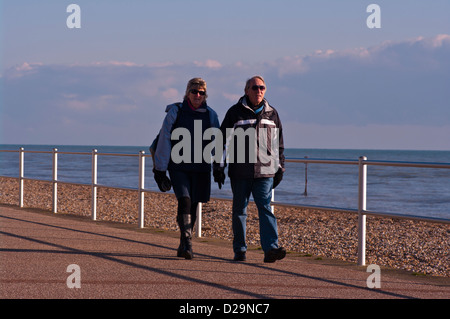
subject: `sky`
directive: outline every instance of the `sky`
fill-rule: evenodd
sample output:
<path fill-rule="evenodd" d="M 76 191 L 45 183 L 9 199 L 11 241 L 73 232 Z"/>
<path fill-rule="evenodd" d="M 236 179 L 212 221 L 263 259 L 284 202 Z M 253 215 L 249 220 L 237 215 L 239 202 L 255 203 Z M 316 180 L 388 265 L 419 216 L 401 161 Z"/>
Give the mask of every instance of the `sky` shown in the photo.
<path fill-rule="evenodd" d="M 421 1 L 301 0 L 180 1 L 51 0 L 0 0 L 0 144 L 93 145 L 149 145 L 161 127 L 166 105 L 182 100 L 188 80 L 194 77 L 204 77 L 208 86 L 208 104 L 215 109 L 221 121 L 227 110 L 243 95 L 245 81 L 257 73 L 265 78 L 267 87 L 266 98 L 279 112 L 283 127 L 285 147 L 297 148 L 450 150 L 450 0 Z M 80 6 L 79 19 L 73 20 L 74 11 L 66 10 L 71 3 Z M 370 4 L 378 4 L 379 13 L 367 9 Z M 381 28 L 369 28 L 370 22 L 379 22 Z M 79 22 L 80 28 L 69 28 L 70 22 Z"/>

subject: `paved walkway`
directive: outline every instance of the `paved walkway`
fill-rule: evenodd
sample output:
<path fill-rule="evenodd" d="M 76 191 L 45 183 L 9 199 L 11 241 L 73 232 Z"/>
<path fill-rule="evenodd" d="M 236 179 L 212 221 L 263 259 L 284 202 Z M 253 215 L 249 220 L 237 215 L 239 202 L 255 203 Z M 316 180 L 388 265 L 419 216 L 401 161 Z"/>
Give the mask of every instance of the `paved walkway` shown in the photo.
<path fill-rule="evenodd" d="M 175 257 L 178 244 L 178 234 L 147 229 L 140 230 L 136 226 L 93 221 L 78 217 L 31 210 L 0 206 L 0 298 L 97 298 L 194 299 L 251 299 L 351 298 L 365 299 L 386 298 L 450 298 L 450 278 L 417 277 L 398 271 L 381 268 L 381 288 L 368 289 L 367 280 L 371 273 L 366 272 L 366 267 L 358 267 L 352 264 L 330 260 L 321 260 L 289 254 L 284 260 L 271 264 L 263 264 L 263 254 L 257 250 L 249 250 L 247 262 L 232 262 L 231 243 L 207 238 L 196 238 L 194 242 L 195 259 L 189 261 Z M 68 265 L 76 264 L 80 269 L 67 272 Z M 68 282 L 73 285 L 80 282 L 81 288 L 68 288 Z"/>

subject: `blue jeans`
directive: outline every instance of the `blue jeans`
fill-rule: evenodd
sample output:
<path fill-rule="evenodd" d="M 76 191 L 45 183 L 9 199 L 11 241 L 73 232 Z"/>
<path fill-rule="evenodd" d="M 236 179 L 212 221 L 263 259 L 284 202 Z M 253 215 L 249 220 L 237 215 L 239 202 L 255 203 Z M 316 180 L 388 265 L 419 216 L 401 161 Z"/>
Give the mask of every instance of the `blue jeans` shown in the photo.
<path fill-rule="evenodd" d="M 261 245 L 264 252 L 278 247 L 278 234 L 276 217 L 272 214 L 271 205 L 272 188 L 273 184 L 273 178 L 238 179 L 232 178 L 230 180 L 233 193 L 232 218 L 232 227 L 234 236 L 233 243 L 233 248 L 234 252 L 244 252 L 247 250 L 246 239 L 246 230 L 247 210 L 250 194 L 251 194 L 258 209 Z"/>

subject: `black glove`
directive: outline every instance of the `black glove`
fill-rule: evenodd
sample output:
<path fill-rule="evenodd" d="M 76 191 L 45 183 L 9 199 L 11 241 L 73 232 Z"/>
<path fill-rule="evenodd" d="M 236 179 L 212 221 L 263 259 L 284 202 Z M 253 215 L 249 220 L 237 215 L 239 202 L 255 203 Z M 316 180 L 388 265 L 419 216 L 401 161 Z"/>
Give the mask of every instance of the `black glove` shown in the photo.
<path fill-rule="evenodd" d="M 170 179 L 166 176 L 166 172 L 164 171 L 159 171 L 153 168 L 154 178 L 161 192 L 165 192 L 170 190 L 172 185 Z"/>
<path fill-rule="evenodd" d="M 283 171 L 280 167 L 277 172 L 275 174 L 273 182 L 273 189 L 275 189 L 279 184 L 282 181 L 283 177 Z"/>
<path fill-rule="evenodd" d="M 222 185 L 224 184 L 225 178 L 224 168 L 220 167 L 215 167 L 213 170 L 214 182 L 217 182 L 218 184 L 219 189 L 221 189 Z"/>

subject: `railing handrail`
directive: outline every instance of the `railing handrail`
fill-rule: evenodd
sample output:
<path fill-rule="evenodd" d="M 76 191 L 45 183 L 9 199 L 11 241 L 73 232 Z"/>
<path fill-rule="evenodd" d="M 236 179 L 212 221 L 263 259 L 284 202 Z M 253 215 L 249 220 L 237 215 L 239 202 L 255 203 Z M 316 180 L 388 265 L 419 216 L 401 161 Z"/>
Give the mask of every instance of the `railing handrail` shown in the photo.
<path fill-rule="evenodd" d="M 383 166 L 404 167 L 431 168 L 443 168 L 450 169 L 450 163 L 440 162 L 423 162 L 401 161 L 373 160 L 362 160 L 365 165 Z M 344 159 L 316 158 L 286 158 L 285 161 L 287 162 L 311 164 L 325 164 L 348 165 L 358 165 L 359 161 L 358 160 Z M 139 157 L 139 154 L 121 153 L 98 153 L 96 155 L 109 156 Z M 81 155 L 92 155 L 92 152 L 77 152 L 57 151 L 58 154 Z M 53 154 L 53 151 L 23 150 L 23 153 L 32 153 Z M 0 152 L 12 152 L 19 153 L 21 150 L 0 150 Z M 152 157 L 152 154 L 143 154 L 144 157 Z"/>
<path fill-rule="evenodd" d="M 53 203 L 52 212 L 57 213 L 57 187 L 58 183 L 81 185 L 90 185 L 92 189 L 91 218 L 96 221 L 97 195 L 97 187 L 110 187 L 105 185 L 99 185 L 97 182 L 97 158 L 99 155 L 104 156 L 116 156 L 139 157 L 139 188 L 126 188 L 139 191 L 139 227 L 144 229 L 144 192 L 154 192 L 145 188 L 144 184 L 145 178 L 145 158 L 152 156 L 140 150 L 139 154 L 115 153 L 100 153 L 95 149 L 90 152 L 69 152 L 59 151 L 55 148 L 51 151 L 39 151 L 33 150 L 27 151 L 22 148 L 18 150 L 0 150 L 0 152 L 15 152 L 20 154 L 19 159 L 19 207 L 23 207 L 23 194 L 24 190 L 23 183 L 24 180 L 32 180 L 43 181 L 39 179 L 26 178 L 24 175 L 24 153 L 34 153 L 51 154 L 53 159 L 52 172 L 52 178 L 49 182 L 53 183 L 52 198 Z M 369 160 L 362 155 L 358 160 L 338 159 L 308 158 L 286 158 L 286 162 L 313 164 L 359 165 L 358 192 L 358 210 L 351 209 L 326 207 L 328 210 L 354 212 L 358 213 L 358 265 L 365 265 L 366 215 L 395 218 L 400 218 L 413 219 L 432 222 L 446 223 L 450 223 L 450 219 L 446 219 L 399 214 L 383 212 L 366 211 L 367 167 L 369 165 L 404 167 L 431 168 L 439 168 L 450 169 L 450 163 L 416 162 Z M 92 159 L 92 179 L 91 184 L 83 184 L 58 181 L 57 175 L 59 154 L 82 155 L 90 155 Z M 197 236 L 201 237 L 201 203 L 198 204 L 198 211 Z M 289 206 L 324 209 L 324 206 L 318 206 L 292 205 Z M 275 203 L 278 205 L 283 205 L 283 203 Z M 120 187 L 113 188 L 124 189 Z"/>
<path fill-rule="evenodd" d="M 438 162 L 422 162 L 400 161 L 372 160 L 363 160 L 363 163 L 367 165 L 382 166 L 408 167 L 427 168 L 450 168 L 450 163 Z M 329 164 L 337 164 L 358 165 L 359 161 L 358 160 L 338 159 L 312 158 L 306 158 L 302 159 L 298 158 L 286 158 L 286 162 L 302 163 Z"/>

